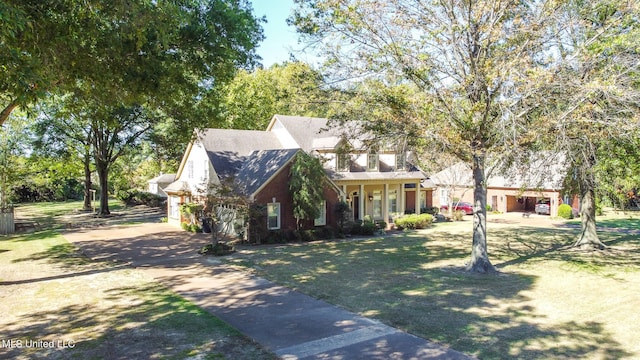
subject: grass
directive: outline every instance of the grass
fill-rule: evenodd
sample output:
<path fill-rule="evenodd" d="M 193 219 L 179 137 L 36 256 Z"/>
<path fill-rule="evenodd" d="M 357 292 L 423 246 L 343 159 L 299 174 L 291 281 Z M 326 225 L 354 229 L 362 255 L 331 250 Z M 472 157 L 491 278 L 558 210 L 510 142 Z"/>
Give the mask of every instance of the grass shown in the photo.
<path fill-rule="evenodd" d="M 63 226 L 62 218 L 67 215 L 79 212 L 83 206 L 83 201 L 68 201 L 64 202 L 44 202 L 24 203 L 16 206 L 16 212 L 20 219 L 24 219 L 38 223 L 43 228 L 50 228 Z M 119 201 L 114 199 L 110 199 L 109 204 L 110 211 L 117 211 L 123 209 L 124 205 Z"/>
<path fill-rule="evenodd" d="M 637 235 L 604 231 L 600 236 L 612 248 L 604 253 L 574 251 L 570 247 L 577 235 L 577 229 L 554 227 L 550 222 L 542 227 L 508 223 L 489 223 L 489 255 L 501 273 L 492 276 L 472 275 L 462 270 L 469 256 L 471 223 L 468 219 L 461 223 L 440 224 L 430 229 L 359 241 L 328 242 L 244 249 L 229 260 L 273 281 L 405 330 L 416 335 L 441 343 L 483 359 L 517 358 L 521 359 L 580 358 L 603 359 L 640 358 L 640 346 L 636 336 L 640 331 L 640 295 L 636 289 L 640 279 L 640 240 Z"/>
<path fill-rule="evenodd" d="M 4 309 L 0 322 L 4 343 L 0 345 L 0 358 L 27 359 L 93 359 L 116 358 L 139 359 L 159 358 L 176 359 L 275 359 L 272 355 L 217 318 L 159 284 L 141 272 L 118 264 L 92 261 L 80 254 L 75 246 L 69 243 L 53 229 L 26 234 L 0 238 L 0 308 Z M 64 212 L 76 209 L 77 202 L 54 205 L 32 205 L 33 212 L 52 219 Z M 55 348 L 26 347 L 31 342 L 55 342 Z M 6 346 L 10 340 L 20 342 L 24 347 Z"/>
<path fill-rule="evenodd" d="M 602 216 L 596 216 L 597 226 L 607 228 L 613 228 L 637 230 L 640 230 L 640 211 L 615 211 L 610 209 Z M 574 219 L 568 222 L 570 224 L 580 224 L 580 219 Z"/>

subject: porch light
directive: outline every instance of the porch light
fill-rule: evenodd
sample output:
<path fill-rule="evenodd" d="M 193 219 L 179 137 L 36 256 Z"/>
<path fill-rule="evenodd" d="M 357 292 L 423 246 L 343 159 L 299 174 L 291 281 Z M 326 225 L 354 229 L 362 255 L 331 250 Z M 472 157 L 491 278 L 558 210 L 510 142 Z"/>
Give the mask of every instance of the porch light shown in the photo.
<path fill-rule="evenodd" d="M 368 196 L 369 201 L 373 201 L 373 196 L 371 195 Z"/>

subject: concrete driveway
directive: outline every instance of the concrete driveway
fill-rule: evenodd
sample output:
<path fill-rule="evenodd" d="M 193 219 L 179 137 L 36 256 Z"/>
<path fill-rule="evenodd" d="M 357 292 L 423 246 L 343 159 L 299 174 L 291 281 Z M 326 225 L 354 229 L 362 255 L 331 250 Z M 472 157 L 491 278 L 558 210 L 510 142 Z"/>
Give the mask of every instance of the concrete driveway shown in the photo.
<path fill-rule="evenodd" d="M 148 223 L 138 225 L 116 226 L 70 231 L 62 233 L 68 240 L 78 246 L 85 255 L 97 261 L 110 261 L 127 263 L 152 277 L 173 291 L 223 320 L 283 359 L 471 359 L 468 355 L 449 349 L 383 324 L 375 320 L 363 317 L 327 303 L 251 275 L 246 272 L 223 263 L 214 257 L 201 256 L 196 253 L 208 240 L 208 234 L 192 234 L 163 223 Z"/>

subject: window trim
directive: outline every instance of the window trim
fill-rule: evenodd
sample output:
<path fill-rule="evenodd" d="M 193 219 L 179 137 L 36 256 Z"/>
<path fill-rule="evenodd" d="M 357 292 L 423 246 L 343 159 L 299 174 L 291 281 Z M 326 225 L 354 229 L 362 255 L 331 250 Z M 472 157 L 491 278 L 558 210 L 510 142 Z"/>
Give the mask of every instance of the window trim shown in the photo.
<path fill-rule="evenodd" d="M 381 219 L 383 216 L 384 211 L 383 206 L 383 192 L 379 190 L 377 190 L 372 192 L 372 214 L 375 220 L 376 219 Z"/>
<path fill-rule="evenodd" d="M 318 218 L 314 219 L 314 226 L 325 226 L 327 221 L 326 220 L 327 211 L 326 210 L 326 200 L 322 200 L 320 207 L 320 214 Z"/>
<path fill-rule="evenodd" d="M 367 171 L 378 171 L 379 167 L 379 156 L 378 152 L 377 152 L 372 151 L 367 154 Z M 372 165 L 372 159 L 374 162 L 374 167 L 370 166 Z"/>
<path fill-rule="evenodd" d="M 277 230 L 281 228 L 281 204 L 278 202 L 270 202 L 272 203 L 267 203 L 267 229 L 270 230 Z M 277 213 L 273 215 L 274 217 L 275 215 L 277 225 L 275 227 L 271 227 L 271 221 L 272 215 L 270 213 L 270 208 L 274 206 L 276 210 L 277 208 Z"/>
<path fill-rule="evenodd" d="M 344 172 L 349 170 L 350 166 L 350 157 L 348 153 L 338 153 L 336 159 L 336 170 L 339 171 Z"/>
<path fill-rule="evenodd" d="M 396 190 L 392 190 L 388 192 L 387 196 L 388 208 L 388 212 L 390 213 L 394 213 L 398 212 L 398 193 Z"/>
<path fill-rule="evenodd" d="M 171 195 L 169 199 L 169 212 L 168 216 L 173 219 L 180 219 L 180 212 L 179 207 L 180 209 L 180 197 L 178 196 Z"/>

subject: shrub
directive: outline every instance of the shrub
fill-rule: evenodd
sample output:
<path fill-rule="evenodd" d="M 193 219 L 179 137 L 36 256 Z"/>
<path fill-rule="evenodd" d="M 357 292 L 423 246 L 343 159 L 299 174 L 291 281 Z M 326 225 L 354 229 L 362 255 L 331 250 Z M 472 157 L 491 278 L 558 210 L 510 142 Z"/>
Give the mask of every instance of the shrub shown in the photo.
<path fill-rule="evenodd" d="M 208 244 L 203 247 L 198 253 L 204 255 L 208 255 L 221 256 L 230 254 L 235 252 L 235 248 L 231 245 L 221 242 L 215 244 Z"/>
<path fill-rule="evenodd" d="M 572 219 L 573 217 L 573 211 L 571 206 L 567 204 L 561 204 L 558 209 L 558 216 L 561 217 L 565 219 Z"/>
<path fill-rule="evenodd" d="M 462 221 L 464 217 L 465 213 L 462 211 L 454 211 L 452 215 L 452 220 L 455 221 Z"/>
<path fill-rule="evenodd" d="M 131 190 L 121 190 L 116 193 L 116 198 L 123 202 L 127 205 L 131 206 L 140 205 L 145 205 L 151 207 L 159 207 L 163 206 L 166 199 L 158 195 L 143 191 L 133 189 Z"/>
<path fill-rule="evenodd" d="M 439 214 L 439 208 L 437 207 L 428 207 L 424 208 L 421 208 L 421 213 L 426 214 L 436 215 Z"/>
<path fill-rule="evenodd" d="M 395 220 L 395 224 L 400 230 L 409 229 L 423 229 L 431 225 L 433 221 L 433 216 L 430 214 L 421 214 L 419 215 L 413 214 L 401 217 Z"/>
<path fill-rule="evenodd" d="M 289 233 L 282 230 L 270 230 L 268 234 L 265 239 L 266 244 L 283 244 L 287 242 L 289 238 L 297 236 L 297 234 L 295 233 Z"/>
<path fill-rule="evenodd" d="M 324 227 L 319 227 L 315 229 L 314 230 L 314 234 L 315 238 L 323 240 L 327 240 L 332 239 L 335 237 L 335 231 L 332 227 L 328 226 L 322 226 Z"/>
<path fill-rule="evenodd" d="M 182 221 L 181 226 L 183 230 L 195 233 L 201 232 L 202 230 L 202 228 L 197 224 L 191 224 L 187 222 L 183 222 Z"/>
<path fill-rule="evenodd" d="M 372 221 L 366 221 L 362 223 L 361 230 L 361 235 L 374 235 L 377 228 L 376 224 Z"/>
<path fill-rule="evenodd" d="M 603 205 L 601 201 L 596 201 L 596 216 L 603 216 L 604 214 Z"/>

